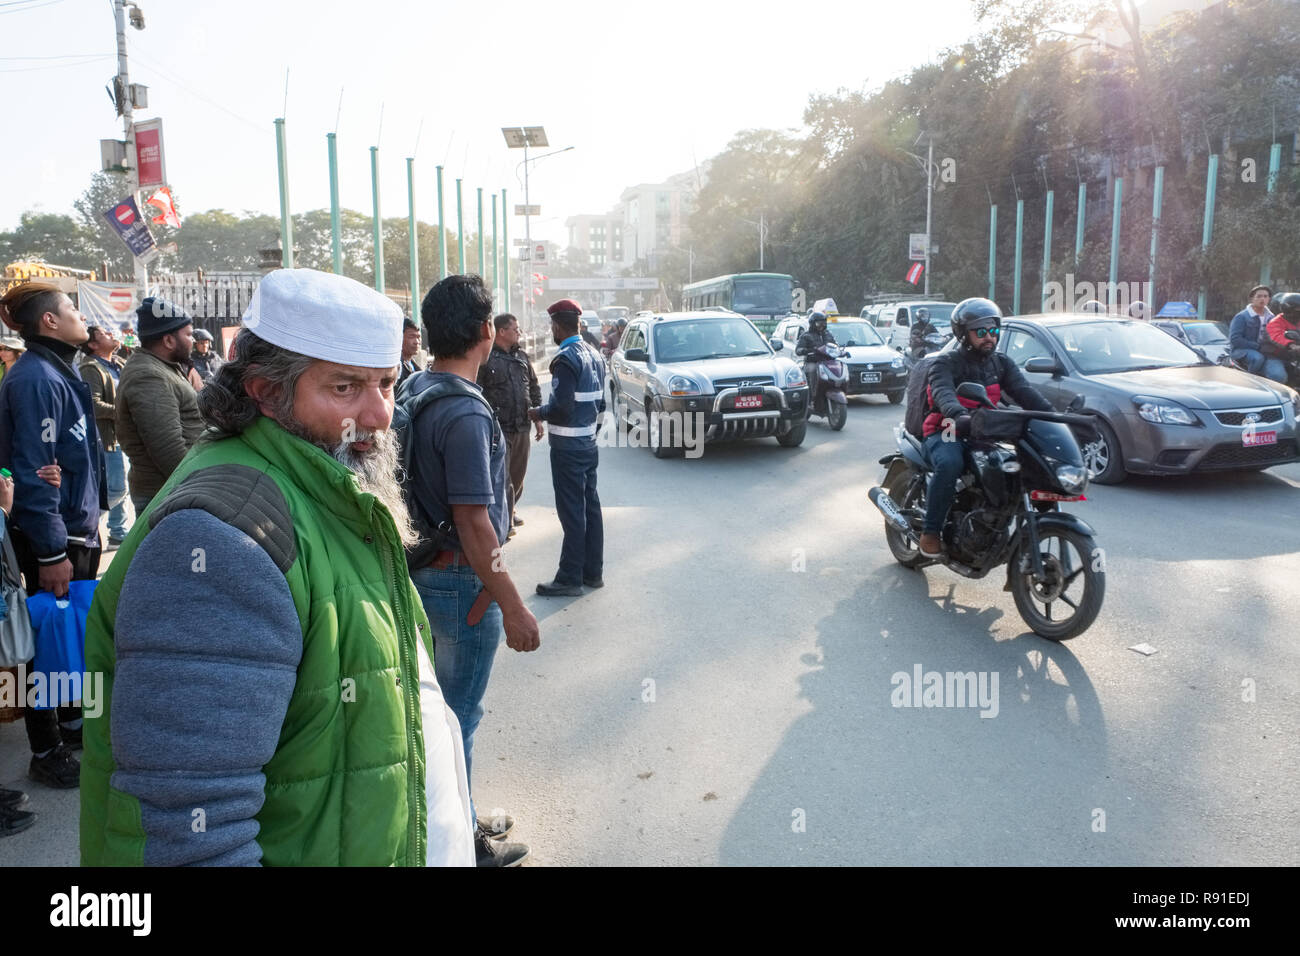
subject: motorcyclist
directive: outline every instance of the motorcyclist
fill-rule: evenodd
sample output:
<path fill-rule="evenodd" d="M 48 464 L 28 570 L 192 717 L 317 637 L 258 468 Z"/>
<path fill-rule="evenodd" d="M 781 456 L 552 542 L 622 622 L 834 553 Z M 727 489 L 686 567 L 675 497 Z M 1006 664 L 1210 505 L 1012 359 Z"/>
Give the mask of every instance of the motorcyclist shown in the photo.
<path fill-rule="evenodd" d="M 1014 361 L 996 350 L 1002 316 L 997 304 L 985 298 L 969 298 L 956 305 L 951 317 L 951 330 L 959 346 L 932 359 L 927 382 L 928 409 L 923 427 L 925 450 L 934 470 L 919 547 L 924 557 L 939 557 L 943 551 L 940 533 L 956 493 L 955 484 L 964 469 L 972 412 L 977 403 L 956 396 L 957 385 L 970 381 L 984 386 L 994 404 L 1007 395 L 1025 409 L 1047 411 L 1052 409 L 1045 397 L 1029 382 Z"/>
<path fill-rule="evenodd" d="M 1268 323 L 1265 329 L 1266 335 L 1261 338 L 1261 346 L 1264 351 L 1283 361 L 1290 368 L 1292 379 L 1300 378 L 1300 345 L 1286 338 L 1286 333 L 1290 331 L 1300 332 L 1300 292 L 1287 292 L 1278 297 L 1279 311 Z"/>
<path fill-rule="evenodd" d="M 611 354 L 616 349 L 625 329 L 627 325 L 627 318 L 618 318 L 615 322 L 611 323 L 605 334 L 602 352 L 607 356 Z"/>
<path fill-rule="evenodd" d="M 921 307 L 916 309 L 915 318 L 909 336 L 909 344 L 912 358 L 918 360 L 926 356 L 929 347 L 926 341 L 927 336 L 937 331 L 931 320 L 928 308 Z"/>
<path fill-rule="evenodd" d="M 804 357 L 804 369 L 806 378 L 814 390 L 811 406 L 815 414 L 825 414 L 825 400 L 817 367 L 821 363 L 828 361 L 827 357 L 817 351 L 821 346 L 838 344 L 827 328 L 827 317 L 824 312 L 814 311 L 809 315 L 809 327 L 800 337 L 796 345 L 795 354 Z"/>

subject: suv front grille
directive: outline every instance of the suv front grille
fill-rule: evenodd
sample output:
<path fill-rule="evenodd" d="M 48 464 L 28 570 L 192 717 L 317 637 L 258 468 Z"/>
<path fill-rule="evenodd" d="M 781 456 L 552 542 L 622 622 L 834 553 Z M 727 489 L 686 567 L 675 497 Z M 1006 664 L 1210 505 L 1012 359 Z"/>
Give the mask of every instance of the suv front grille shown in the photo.
<path fill-rule="evenodd" d="M 772 376 L 757 375 L 718 379 L 714 380 L 715 391 L 720 391 L 727 388 L 738 387 L 758 387 L 774 385 L 774 380 Z"/>

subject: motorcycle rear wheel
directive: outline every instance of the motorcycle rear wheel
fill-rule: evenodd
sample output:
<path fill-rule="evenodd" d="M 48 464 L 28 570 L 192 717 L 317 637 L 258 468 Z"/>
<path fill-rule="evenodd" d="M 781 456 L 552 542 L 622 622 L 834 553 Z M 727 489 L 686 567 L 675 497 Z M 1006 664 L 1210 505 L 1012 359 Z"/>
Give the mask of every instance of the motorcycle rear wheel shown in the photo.
<path fill-rule="evenodd" d="M 920 480 L 913 471 L 904 471 L 892 482 L 884 487 L 900 510 L 915 509 L 923 513 L 926 507 L 925 492 L 926 488 L 924 480 Z M 915 569 L 927 561 L 920 554 L 918 544 L 893 527 L 889 521 L 884 521 L 887 544 L 892 555 L 899 564 L 908 569 Z"/>
<path fill-rule="evenodd" d="M 1010 570 L 1011 589 L 1018 612 L 1033 632 L 1049 640 L 1064 641 L 1083 633 L 1095 620 L 1101 610 L 1105 591 L 1104 560 L 1093 538 L 1067 528 L 1053 527 L 1039 530 L 1039 550 L 1045 566 L 1046 581 L 1035 582 L 1032 570 L 1020 571 L 1020 562 L 1025 553 L 1018 551 L 1012 558 L 1013 564 Z M 1071 613 L 1061 616 L 1053 607 L 1062 607 Z"/>

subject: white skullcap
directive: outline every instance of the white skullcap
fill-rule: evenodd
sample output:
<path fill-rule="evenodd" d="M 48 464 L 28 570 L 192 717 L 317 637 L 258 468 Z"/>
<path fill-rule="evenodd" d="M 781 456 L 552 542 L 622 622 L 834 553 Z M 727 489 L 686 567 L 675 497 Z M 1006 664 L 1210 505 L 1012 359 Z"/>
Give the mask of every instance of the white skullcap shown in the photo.
<path fill-rule="evenodd" d="M 344 365 L 372 368 L 392 368 L 400 362 L 403 333 L 403 316 L 400 308 L 389 298 L 351 278 L 309 269 L 279 269 L 266 275 L 255 290 L 241 324 L 268 342 L 295 353 Z"/>

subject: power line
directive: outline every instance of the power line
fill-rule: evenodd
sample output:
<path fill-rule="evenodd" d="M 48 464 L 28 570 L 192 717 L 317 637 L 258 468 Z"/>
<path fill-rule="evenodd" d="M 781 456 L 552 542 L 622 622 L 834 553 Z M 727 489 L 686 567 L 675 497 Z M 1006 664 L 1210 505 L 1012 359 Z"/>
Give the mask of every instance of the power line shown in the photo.
<path fill-rule="evenodd" d="M 41 66 L 19 67 L 4 69 L 0 69 L 0 73 L 40 71 L 54 69 L 63 69 L 80 67 L 88 65 L 96 60 L 112 58 L 111 55 L 105 54 L 75 62 L 67 63 L 48 64 Z"/>
<path fill-rule="evenodd" d="M 63 0 L 40 0 L 30 3 L 26 0 L 11 0 L 11 3 L 0 3 L 0 7 L 14 6 L 17 9 L 0 9 L 0 15 L 25 12 L 33 10 L 63 2 Z"/>

